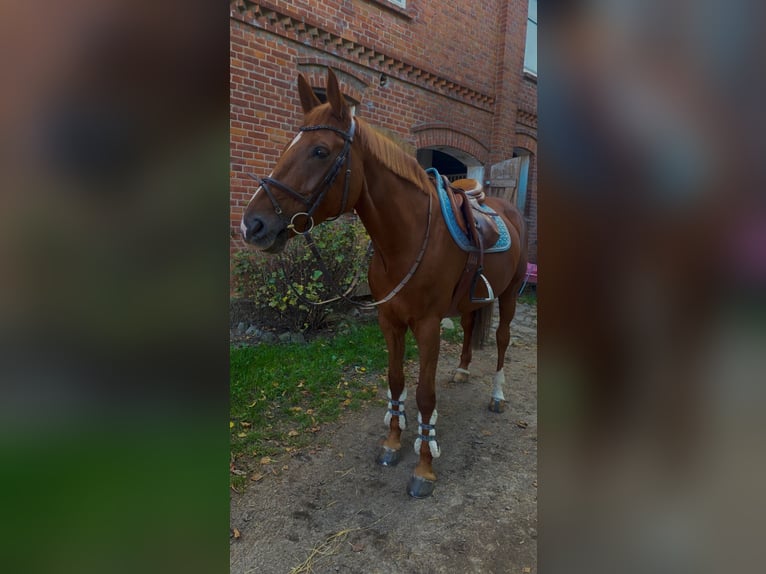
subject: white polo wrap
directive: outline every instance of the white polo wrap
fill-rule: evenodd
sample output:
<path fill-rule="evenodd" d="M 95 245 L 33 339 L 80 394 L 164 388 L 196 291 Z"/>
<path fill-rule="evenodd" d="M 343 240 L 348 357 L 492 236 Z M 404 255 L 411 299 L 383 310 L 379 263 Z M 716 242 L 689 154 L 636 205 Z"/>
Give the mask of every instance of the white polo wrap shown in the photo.
<path fill-rule="evenodd" d="M 435 437 L 437 435 L 434 427 L 438 416 L 437 410 L 435 408 L 428 423 L 424 424 L 422 420 L 422 416 L 420 412 L 418 413 L 419 433 L 415 441 L 414 446 L 415 451 L 419 456 L 421 446 L 423 441 L 422 436 L 428 436 L 429 449 L 433 458 L 438 458 L 441 453 Z"/>
<path fill-rule="evenodd" d="M 402 431 L 406 429 L 406 417 L 404 414 L 405 407 L 404 402 L 407 397 L 407 389 L 405 388 L 402 392 L 397 402 L 393 400 L 390 389 L 387 391 L 388 401 L 387 411 L 384 417 L 384 422 L 387 428 L 390 428 L 390 424 L 393 414 L 392 416 L 393 407 L 398 404 L 398 412 L 402 414 L 398 416 L 399 422 L 399 427 Z"/>

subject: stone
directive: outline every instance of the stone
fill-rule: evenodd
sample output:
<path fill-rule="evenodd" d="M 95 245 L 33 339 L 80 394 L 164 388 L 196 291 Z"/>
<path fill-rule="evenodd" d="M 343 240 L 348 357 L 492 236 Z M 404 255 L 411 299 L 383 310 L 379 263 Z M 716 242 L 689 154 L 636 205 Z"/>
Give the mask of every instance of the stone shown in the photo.
<path fill-rule="evenodd" d="M 260 338 L 263 343 L 272 344 L 276 342 L 277 342 L 277 337 L 274 333 L 269 331 L 264 331 L 266 332 L 263 332 Z"/>
<path fill-rule="evenodd" d="M 239 335 L 245 334 L 246 326 L 244 322 L 239 322 L 236 328 L 236 333 Z"/>
<path fill-rule="evenodd" d="M 253 325 L 250 325 L 245 332 L 246 335 L 252 335 L 257 336 L 260 334 L 258 329 Z"/>
<path fill-rule="evenodd" d="M 441 322 L 441 327 L 448 330 L 453 330 L 455 327 L 454 322 L 449 318 L 443 318 Z"/>

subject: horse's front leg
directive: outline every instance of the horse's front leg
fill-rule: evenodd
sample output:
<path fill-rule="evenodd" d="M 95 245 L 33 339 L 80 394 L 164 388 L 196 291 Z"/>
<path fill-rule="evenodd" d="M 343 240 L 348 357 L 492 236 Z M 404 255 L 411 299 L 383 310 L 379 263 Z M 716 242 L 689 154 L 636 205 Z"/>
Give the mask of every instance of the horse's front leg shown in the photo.
<path fill-rule="evenodd" d="M 388 353 L 388 381 L 389 385 L 387 410 L 384 421 L 389 426 L 389 433 L 381 448 L 376 461 L 383 466 L 394 466 L 399 462 L 401 455 L 401 432 L 406 428 L 406 420 L 404 408 L 404 402 L 406 398 L 405 382 L 403 365 L 405 344 L 406 325 L 389 316 L 381 310 L 379 314 L 379 324 L 387 345 Z"/>
<path fill-rule="evenodd" d="M 440 319 L 436 317 L 418 321 L 413 328 L 419 351 L 420 361 L 419 381 L 417 388 L 416 399 L 418 407 L 418 433 L 415 443 L 415 450 L 419 457 L 419 461 L 408 484 L 408 492 L 412 497 L 421 498 L 429 496 L 433 491 L 436 478 L 431 462 L 441 454 L 436 439 L 436 431 L 435 426 L 437 419 L 435 381 L 439 350 L 440 332 Z"/>

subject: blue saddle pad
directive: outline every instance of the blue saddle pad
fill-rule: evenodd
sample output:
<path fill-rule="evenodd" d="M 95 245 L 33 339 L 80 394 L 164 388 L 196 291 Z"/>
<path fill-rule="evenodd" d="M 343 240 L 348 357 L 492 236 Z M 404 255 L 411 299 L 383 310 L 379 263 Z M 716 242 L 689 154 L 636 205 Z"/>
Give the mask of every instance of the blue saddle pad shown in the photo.
<path fill-rule="evenodd" d="M 458 246 L 463 250 L 469 252 L 478 251 L 469 238 L 460 227 L 453 211 L 441 176 L 435 168 L 429 168 L 425 171 L 430 175 L 434 177 L 443 216 L 452 237 Z M 493 246 L 485 246 L 484 253 L 491 253 L 502 252 L 509 249 L 511 245 L 511 238 L 506 225 L 502 218 L 498 215 L 490 208 L 484 205 L 479 205 L 479 209 L 492 217 L 499 231 L 499 238 Z"/>

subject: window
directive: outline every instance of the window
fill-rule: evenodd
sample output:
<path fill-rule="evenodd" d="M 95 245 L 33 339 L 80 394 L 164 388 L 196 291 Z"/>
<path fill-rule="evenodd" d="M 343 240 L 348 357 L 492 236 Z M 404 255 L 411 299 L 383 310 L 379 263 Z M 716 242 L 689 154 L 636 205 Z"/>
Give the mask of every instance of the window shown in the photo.
<path fill-rule="evenodd" d="M 389 2 L 401 8 L 406 8 L 406 0 L 386 0 Z"/>
<path fill-rule="evenodd" d="M 529 0 L 528 16 L 525 53 L 524 66 L 524 71 L 537 77 L 537 0 Z"/>

